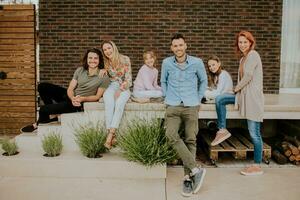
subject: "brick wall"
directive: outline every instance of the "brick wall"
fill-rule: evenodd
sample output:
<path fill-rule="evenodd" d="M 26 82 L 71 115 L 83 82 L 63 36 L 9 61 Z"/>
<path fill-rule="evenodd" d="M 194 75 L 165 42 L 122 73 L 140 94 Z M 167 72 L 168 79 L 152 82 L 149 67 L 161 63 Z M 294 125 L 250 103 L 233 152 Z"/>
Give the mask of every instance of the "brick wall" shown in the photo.
<path fill-rule="evenodd" d="M 217 54 L 221 59 L 224 66 L 232 75 L 236 82 L 238 62 L 234 55 L 233 47 L 235 34 L 242 29 L 250 30 L 257 39 L 257 49 L 262 58 L 264 70 L 264 89 L 266 93 L 278 93 L 280 74 L 280 51 L 282 0 L 245 0 L 241 1 L 233 0 L 201 0 L 196 1 L 184 0 L 138 0 L 63 0 L 40 0 L 39 20 L 40 30 L 40 73 L 41 81 L 47 81 L 66 86 L 71 78 L 75 68 L 79 65 L 81 56 L 88 47 L 99 47 L 102 40 L 107 39 L 115 41 L 121 53 L 128 55 L 131 59 L 134 78 L 139 67 L 143 64 L 142 53 L 145 48 L 154 48 L 158 53 L 159 68 L 163 58 L 172 54 L 170 50 L 170 39 L 173 33 L 179 32 L 185 35 L 188 46 L 188 53 L 200 57 L 205 61 L 210 54 Z"/>

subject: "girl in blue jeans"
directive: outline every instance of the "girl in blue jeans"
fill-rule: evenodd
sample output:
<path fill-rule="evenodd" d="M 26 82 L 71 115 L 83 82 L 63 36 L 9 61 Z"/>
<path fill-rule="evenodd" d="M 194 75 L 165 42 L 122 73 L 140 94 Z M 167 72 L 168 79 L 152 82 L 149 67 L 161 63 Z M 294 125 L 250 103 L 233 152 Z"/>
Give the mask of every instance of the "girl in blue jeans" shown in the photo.
<path fill-rule="evenodd" d="M 263 86 L 263 75 L 261 59 L 258 53 L 254 50 L 255 44 L 255 40 L 252 34 L 247 31 L 241 31 L 236 38 L 236 52 L 241 58 L 238 73 L 238 83 L 234 90 L 234 94 L 222 94 L 218 96 L 215 101 L 218 120 L 218 126 L 219 130 L 214 141 L 213 140 L 212 145 L 216 145 L 227 139 L 230 135 L 226 128 L 226 104 L 235 104 L 239 111 L 241 116 L 246 118 L 249 132 L 254 146 L 254 164 L 242 170 L 240 174 L 247 175 L 258 175 L 263 173 L 260 164 L 262 161 L 262 151 L 263 143 L 260 131 L 260 125 L 263 120 L 263 109 L 264 105 Z"/>

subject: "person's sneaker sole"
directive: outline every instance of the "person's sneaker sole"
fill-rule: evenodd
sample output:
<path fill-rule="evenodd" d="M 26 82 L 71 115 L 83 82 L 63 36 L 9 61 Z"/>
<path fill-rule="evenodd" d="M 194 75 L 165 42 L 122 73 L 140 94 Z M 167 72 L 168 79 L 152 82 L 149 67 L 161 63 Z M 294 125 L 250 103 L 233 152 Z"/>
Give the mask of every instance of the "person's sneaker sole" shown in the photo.
<path fill-rule="evenodd" d="M 225 136 L 219 140 L 214 142 L 214 140 L 211 144 L 211 146 L 215 146 L 221 143 L 230 137 L 231 137 L 231 133 L 228 132 L 226 135 L 227 136 Z"/>
<path fill-rule="evenodd" d="M 206 169 L 203 168 L 203 171 L 201 179 L 199 185 L 198 184 L 197 188 L 194 189 L 193 194 L 195 194 L 199 191 L 201 187 L 206 174 Z"/>
<path fill-rule="evenodd" d="M 184 192 L 180 193 L 183 195 L 181 196 L 188 197 L 192 196 L 193 193 L 182 193 Z"/>

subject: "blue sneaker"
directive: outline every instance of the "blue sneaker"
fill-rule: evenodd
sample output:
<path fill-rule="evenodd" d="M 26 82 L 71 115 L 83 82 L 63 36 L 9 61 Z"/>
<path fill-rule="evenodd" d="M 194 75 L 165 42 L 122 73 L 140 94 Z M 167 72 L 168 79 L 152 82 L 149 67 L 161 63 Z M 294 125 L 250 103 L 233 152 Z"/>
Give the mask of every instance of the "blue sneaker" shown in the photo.
<path fill-rule="evenodd" d="M 201 187 L 206 173 L 206 169 L 202 168 L 199 168 L 199 171 L 191 177 L 193 182 L 193 193 L 195 194 L 199 191 Z"/>
<path fill-rule="evenodd" d="M 185 179 L 183 182 L 183 186 L 182 195 L 185 197 L 190 197 L 193 193 L 193 188 L 192 184 L 193 184 L 191 179 L 187 178 L 189 179 Z"/>

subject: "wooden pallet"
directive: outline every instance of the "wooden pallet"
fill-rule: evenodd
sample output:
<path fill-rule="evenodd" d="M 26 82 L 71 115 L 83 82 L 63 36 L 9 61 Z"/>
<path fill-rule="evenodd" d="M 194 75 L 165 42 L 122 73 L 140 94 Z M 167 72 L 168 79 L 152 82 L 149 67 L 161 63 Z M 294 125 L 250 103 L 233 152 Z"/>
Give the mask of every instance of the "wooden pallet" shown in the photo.
<path fill-rule="evenodd" d="M 213 163 L 217 161 L 218 159 L 219 153 L 226 152 L 232 153 L 233 157 L 236 159 L 246 159 L 247 155 L 247 152 L 252 152 L 254 151 L 254 147 L 252 143 L 248 137 L 242 134 L 232 134 L 232 136 L 225 141 L 219 144 L 220 145 L 212 146 L 210 145 L 213 140 L 215 136 L 215 134 L 211 134 L 206 132 L 207 133 L 200 133 L 201 137 L 202 137 L 204 142 L 208 148 L 209 157 Z M 263 143 L 263 161 L 268 162 L 271 157 L 271 147 L 265 143 Z"/>

